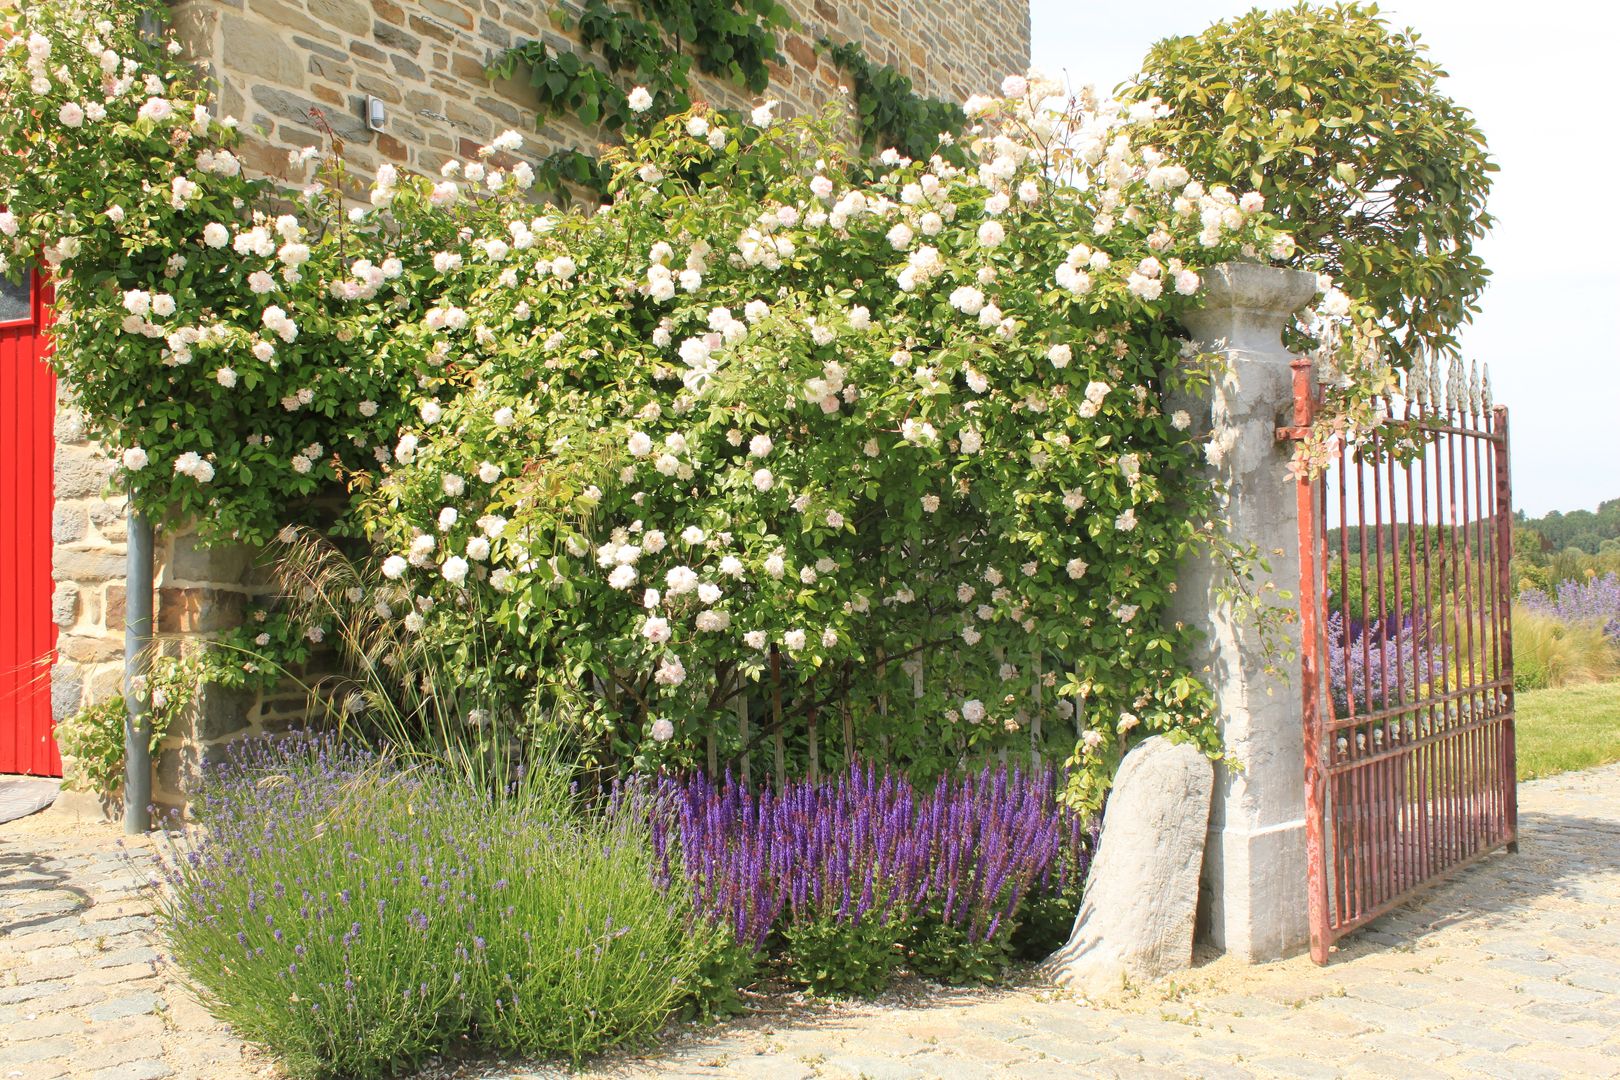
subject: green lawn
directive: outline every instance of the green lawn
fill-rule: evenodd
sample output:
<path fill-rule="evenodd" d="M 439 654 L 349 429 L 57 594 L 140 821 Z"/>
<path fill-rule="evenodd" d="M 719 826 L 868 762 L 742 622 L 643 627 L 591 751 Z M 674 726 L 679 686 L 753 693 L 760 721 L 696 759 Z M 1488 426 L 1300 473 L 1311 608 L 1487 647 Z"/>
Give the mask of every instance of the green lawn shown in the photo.
<path fill-rule="evenodd" d="M 1517 695 L 1517 762 L 1520 781 L 1620 761 L 1620 680 L 1565 688 L 1525 692 Z"/>

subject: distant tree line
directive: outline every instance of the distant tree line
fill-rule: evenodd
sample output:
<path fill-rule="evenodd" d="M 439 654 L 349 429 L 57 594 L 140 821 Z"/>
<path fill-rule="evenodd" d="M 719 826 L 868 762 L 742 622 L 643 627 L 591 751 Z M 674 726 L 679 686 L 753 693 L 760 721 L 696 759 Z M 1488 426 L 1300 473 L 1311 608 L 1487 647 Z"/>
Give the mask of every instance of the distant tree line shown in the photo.
<path fill-rule="evenodd" d="M 1539 539 L 1539 551 L 1549 554 L 1576 548 L 1592 556 L 1620 545 L 1620 497 L 1600 503 L 1596 511 L 1578 510 L 1568 512 L 1554 511 L 1540 518 L 1529 518 L 1521 511 L 1516 516 L 1516 531 L 1527 541 Z M 1525 542 L 1515 545 L 1527 553 L 1531 550 Z"/>

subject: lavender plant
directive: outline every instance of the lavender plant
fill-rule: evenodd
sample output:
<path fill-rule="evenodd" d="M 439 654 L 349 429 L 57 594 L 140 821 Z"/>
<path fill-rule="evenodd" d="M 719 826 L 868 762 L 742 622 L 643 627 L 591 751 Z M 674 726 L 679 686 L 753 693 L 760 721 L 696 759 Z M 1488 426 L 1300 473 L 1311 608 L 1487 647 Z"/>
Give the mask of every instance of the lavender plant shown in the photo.
<path fill-rule="evenodd" d="M 559 774 L 535 771 L 495 794 L 440 768 L 414 765 L 313 737 L 272 744 L 249 743 L 213 772 L 196 808 L 204 828 L 179 833 L 165 862 L 159 911 L 172 956 L 210 1008 L 247 1038 L 271 1048 L 294 1076 L 379 1076 L 450 1049 L 578 1058 L 652 1030 L 679 1005 L 715 937 L 687 932 L 694 916 L 686 891 L 661 889 L 645 820 L 626 814 L 586 815 L 577 811 Z"/>
<path fill-rule="evenodd" d="M 907 948 L 913 965 L 941 978 L 983 969 L 986 954 L 1004 957 L 1025 901 L 1077 888 L 1087 868 L 1091 840 L 1081 816 L 1058 805 L 1054 773 L 998 769 L 942 780 L 921 794 L 902 777 L 867 766 L 825 781 L 789 783 L 781 792 L 749 790 L 730 777 L 718 784 L 700 775 L 660 782 L 652 838 L 668 877 L 685 874 L 697 908 L 732 931 L 737 941 L 759 950 L 772 943 L 785 947 L 789 977 L 819 992 L 873 993 L 883 988 Z M 944 963 L 953 954 L 965 962 Z"/>
<path fill-rule="evenodd" d="M 1526 611 L 1553 616 L 1563 622 L 1573 624 L 1589 623 L 1601 626 L 1604 634 L 1616 647 L 1620 647 L 1620 574 L 1610 573 L 1605 575 L 1559 581 L 1552 594 L 1536 588 L 1527 588 L 1520 592 L 1518 602 Z"/>
<path fill-rule="evenodd" d="M 1364 621 L 1352 618 L 1347 621 L 1341 612 L 1332 612 L 1327 620 L 1328 664 L 1331 697 L 1338 716 L 1349 714 L 1352 698 L 1357 711 L 1394 707 L 1416 697 L 1426 685 L 1440 678 L 1445 668 L 1443 640 L 1434 640 L 1429 628 L 1419 616 L 1408 614 L 1398 621 L 1392 619 Z"/>

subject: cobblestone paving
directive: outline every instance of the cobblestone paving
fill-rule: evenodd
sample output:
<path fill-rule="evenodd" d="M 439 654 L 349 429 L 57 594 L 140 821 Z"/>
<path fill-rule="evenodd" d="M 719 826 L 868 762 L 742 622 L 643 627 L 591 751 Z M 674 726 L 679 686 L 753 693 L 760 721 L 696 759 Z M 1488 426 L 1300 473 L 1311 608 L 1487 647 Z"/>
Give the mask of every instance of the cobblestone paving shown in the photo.
<path fill-rule="evenodd" d="M 1217 960 L 1100 1008 L 1040 986 L 993 992 L 937 992 L 914 1002 L 787 1010 L 664 1043 L 657 1055 L 600 1062 L 589 1075 L 602 1077 L 947 1078 L 1076 1076 L 1185 1077 L 1620 1077 L 1620 765 L 1522 785 L 1520 854 L 1493 856 L 1347 941 L 1324 970 L 1302 957 L 1252 969 Z M 44 1080 L 61 1076 L 130 1080 L 237 1078 L 275 1073 L 263 1058 L 241 1046 L 150 962 L 157 956 L 132 872 L 107 832 L 68 828 L 38 817 L 0 829 L 0 1079 Z M 491 1066 L 454 1069 L 454 1075 L 519 1079 L 557 1073 Z"/>

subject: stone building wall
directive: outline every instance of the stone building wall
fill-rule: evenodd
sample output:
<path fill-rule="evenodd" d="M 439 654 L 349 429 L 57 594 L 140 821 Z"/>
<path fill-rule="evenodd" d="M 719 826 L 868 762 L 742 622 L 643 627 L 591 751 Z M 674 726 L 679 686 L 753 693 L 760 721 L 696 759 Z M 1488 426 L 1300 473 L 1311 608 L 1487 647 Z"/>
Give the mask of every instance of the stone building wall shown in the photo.
<path fill-rule="evenodd" d="M 383 161 L 431 174 L 448 158 L 468 158 L 505 128 L 517 128 L 529 137 L 525 153 L 537 160 L 558 147 L 594 148 L 596 135 L 576 125 L 549 123 L 537 133 L 535 95 L 521 78 L 492 83 L 483 73 L 488 63 L 514 44 L 541 37 L 560 49 L 574 45 L 548 19 L 556 2 L 577 13 L 571 0 L 173 0 L 173 15 L 182 40 L 217 86 L 220 114 L 238 117 L 244 130 L 243 160 L 258 175 L 289 180 L 288 150 L 322 144 L 308 111 L 319 107 L 342 139 L 350 168 L 369 176 Z M 813 47 L 819 37 L 860 42 L 872 63 L 891 65 L 912 78 L 919 94 L 960 101 L 1029 66 L 1029 14 L 1026 0 L 785 0 L 799 26 L 779 33 L 785 63 L 774 70 L 767 96 L 781 100 L 783 114 L 804 113 L 837 98 L 849 76 Z M 53 617 L 61 630 L 51 692 L 57 720 L 119 690 L 123 671 L 125 531 L 123 500 L 104 497 L 111 465 L 83 435 L 78 417 L 65 405 L 58 415 Z M 158 534 L 156 628 L 170 651 L 239 623 L 248 602 L 267 588 L 262 560 L 242 548 L 197 549 L 188 537 Z M 255 698 L 210 688 L 171 733 L 156 761 L 155 799 L 178 805 L 208 747 L 245 734 L 285 728 L 305 704 L 301 691 Z M 694 96 L 727 108 L 754 104 L 736 85 L 695 74 Z M 388 104 L 385 132 L 370 133 L 361 121 L 362 102 L 370 94 Z"/>
<path fill-rule="evenodd" d="M 52 714 L 57 722 L 121 690 L 124 671 L 127 531 L 125 499 L 106 492 L 113 465 L 94 443 L 84 437 L 81 419 L 68 401 L 61 402 L 56 420 L 55 503 L 52 523 L 54 588 L 51 617 L 60 630 L 51 684 Z M 176 656 L 239 624 L 251 601 L 269 590 L 268 562 L 258 552 L 241 546 L 199 547 L 190 535 L 159 531 L 155 544 L 154 630 L 160 651 Z M 307 698 L 301 689 L 259 696 L 208 686 L 170 730 L 154 760 L 154 801 L 167 806 L 182 805 L 207 747 L 243 734 L 286 729 L 302 713 Z M 71 809 L 80 812 L 90 809 L 93 799 L 79 799 Z"/>
<path fill-rule="evenodd" d="M 322 142 L 308 111 L 319 107 L 342 139 L 350 166 L 369 176 L 382 161 L 431 174 L 449 157 L 466 158 L 506 127 L 528 132 L 535 159 L 561 147 L 593 148 L 599 136 L 574 124 L 550 121 L 537 133 L 535 96 L 521 76 L 493 83 L 483 74 L 489 62 L 522 41 L 542 39 L 561 49 L 578 46 L 548 18 L 555 7 L 578 12 L 571 0 L 175 0 L 175 19 L 192 55 L 207 68 L 219 87 L 221 113 L 239 118 L 247 135 L 243 157 L 256 172 L 288 179 L 286 151 Z M 1028 68 L 1030 30 L 1027 0 L 785 0 L 800 27 L 779 33 L 785 63 L 774 69 L 767 96 L 782 100 L 784 114 L 802 113 L 835 98 L 848 75 L 814 48 L 818 37 L 860 42 L 873 63 L 891 65 L 912 78 L 920 94 L 958 101 L 996 87 L 1004 76 Z M 698 74 L 693 96 L 721 107 L 755 103 L 734 84 Z M 369 132 L 360 119 L 367 95 L 383 99 L 389 112 L 384 132 Z"/>

